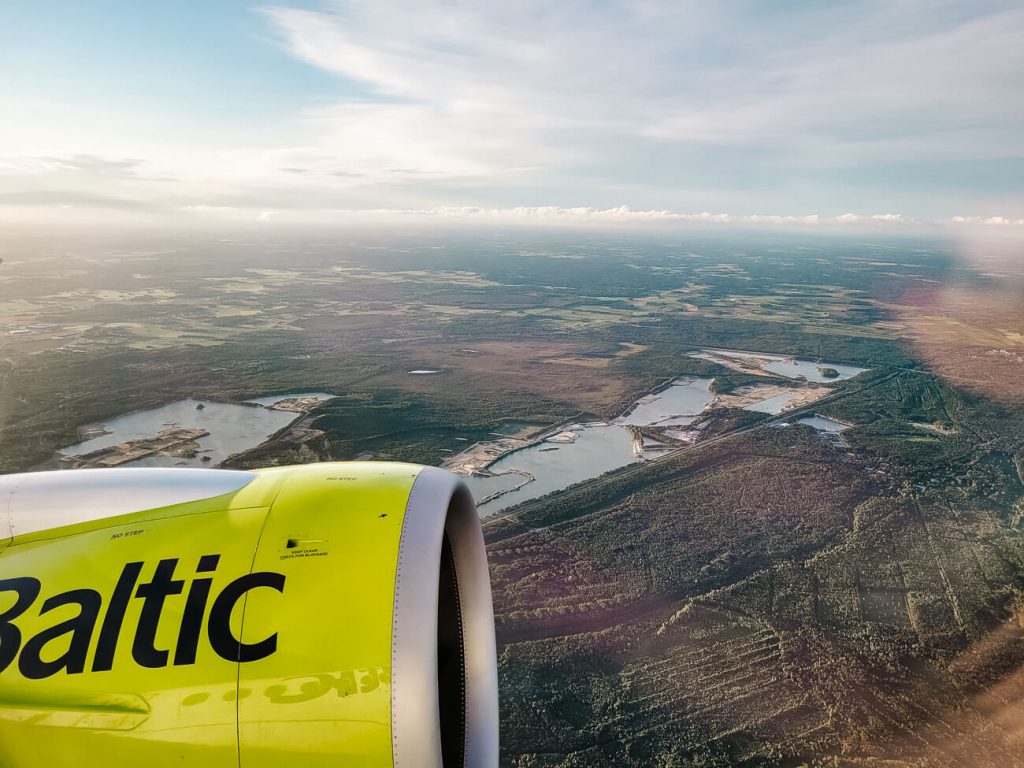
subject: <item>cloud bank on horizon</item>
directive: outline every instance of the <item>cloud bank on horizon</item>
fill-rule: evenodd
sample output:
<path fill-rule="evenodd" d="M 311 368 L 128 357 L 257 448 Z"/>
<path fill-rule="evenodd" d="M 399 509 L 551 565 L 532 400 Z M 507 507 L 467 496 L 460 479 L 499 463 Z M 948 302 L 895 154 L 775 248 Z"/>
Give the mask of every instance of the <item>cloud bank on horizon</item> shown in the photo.
<path fill-rule="evenodd" d="M 293 221 L 326 220 L 366 212 L 495 221 L 633 221 L 872 226 L 939 223 L 1024 227 L 1024 9 L 1016 2 L 920 0 L 779 4 L 763 2 L 708 3 L 643 0 L 492 3 L 340 0 L 301 7 L 289 3 L 258 7 L 183 1 L 171 11 L 116 0 L 86 14 L 65 2 L 43 0 L 27 9 L 0 11 L 0 20 L 17 41 L 0 55 L 8 76 L 0 86 L 9 117 L 0 123 L 0 214 L 7 220 L 60 214 L 102 220 L 184 217 Z"/>

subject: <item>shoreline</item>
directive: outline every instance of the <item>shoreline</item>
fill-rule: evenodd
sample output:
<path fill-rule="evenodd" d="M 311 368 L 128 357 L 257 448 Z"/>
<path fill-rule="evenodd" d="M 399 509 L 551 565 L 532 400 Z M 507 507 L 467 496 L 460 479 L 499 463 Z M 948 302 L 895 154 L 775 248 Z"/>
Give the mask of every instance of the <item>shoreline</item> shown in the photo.
<path fill-rule="evenodd" d="M 254 402 L 250 399 L 239 401 L 220 398 L 198 398 L 191 395 L 150 407 L 138 408 L 112 417 L 106 421 L 90 422 L 76 427 L 76 435 L 81 439 L 83 431 L 92 432 L 90 436 L 64 448 L 56 450 L 50 458 L 26 471 L 39 471 L 67 468 L 67 464 L 91 452 L 63 453 L 69 448 L 82 445 L 92 440 L 113 434 L 107 427 L 111 421 L 151 411 L 155 411 L 177 403 L 194 402 L 201 405 L 209 403 L 258 409 L 279 413 L 293 415 L 292 419 L 259 442 L 243 449 L 227 455 L 220 461 L 206 465 L 212 468 L 220 468 L 233 459 L 281 438 L 309 416 L 316 406 L 327 401 L 319 398 L 308 409 L 298 410 L 273 407 L 277 404 L 266 404 Z M 277 394 L 261 396 L 261 398 L 281 398 L 277 402 L 293 399 L 302 399 L 302 392 L 281 395 Z M 120 446 L 128 445 L 134 440 L 125 440 L 115 445 Z M 128 465 L 139 459 L 133 459 L 120 466 Z M 150 439 L 154 438 L 139 438 L 134 441 Z M 314 394 L 331 394 L 318 392 Z"/>

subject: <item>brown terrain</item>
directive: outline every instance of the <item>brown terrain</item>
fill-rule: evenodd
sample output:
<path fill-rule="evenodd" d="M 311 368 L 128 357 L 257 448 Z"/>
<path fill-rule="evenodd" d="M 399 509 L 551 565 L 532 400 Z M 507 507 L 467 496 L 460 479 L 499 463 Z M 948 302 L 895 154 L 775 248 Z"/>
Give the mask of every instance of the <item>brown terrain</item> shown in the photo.
<path fill-rule="evenodd" d="M 1006 403 L 1024 402 L 1024 304 L 1021 300 L 1021 291 L 1011 286 L 983 290 L 962 285 L 921 287 L 905 293 L 893 309 L 907 327 L 907 335 L 915 347 L 915 354 L 946 380 L 969 391 Z"/>

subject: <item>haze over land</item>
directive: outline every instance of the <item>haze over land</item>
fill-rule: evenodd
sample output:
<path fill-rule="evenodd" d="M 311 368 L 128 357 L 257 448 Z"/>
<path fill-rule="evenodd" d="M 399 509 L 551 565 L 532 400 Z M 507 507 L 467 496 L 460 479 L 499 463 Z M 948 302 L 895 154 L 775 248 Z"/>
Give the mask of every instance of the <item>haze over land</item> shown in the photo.
<path fill-rule="evenodd" d="M 40 0 L 0 6 L 0 99 L 0 472 L 137 464 L 250 467 L 332 460 L 399 460 L 446 466 L 466 476 L 482 504 L 495 602 L 501 690 L 501 765 L 513 768 L 732 766 L 1009 766 L 1024 760 L 1024 78 L 1024 10 L 1016 3 L 858 0 L 850 3 L 564 2 L 174 2 Z"/>

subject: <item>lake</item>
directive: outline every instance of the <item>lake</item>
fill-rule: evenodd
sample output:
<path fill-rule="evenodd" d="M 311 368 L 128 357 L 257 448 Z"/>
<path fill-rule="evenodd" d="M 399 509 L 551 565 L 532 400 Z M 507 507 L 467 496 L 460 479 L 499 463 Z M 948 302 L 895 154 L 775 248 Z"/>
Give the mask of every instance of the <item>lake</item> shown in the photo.
<path fill-rule="evenodd" d="M 252 400 L 250 405 L 184 399 L 156 408 L 127 414 L 102 422 L 108 433 L 61 449 L 57 453 L 66 456 L 78 455 L 133 440 L 151 438 L 170 426 L 204 429 L 211 434 L 197 440 L 198 452 L 195 457 L 151 456 L 120 465 L 138 467 L 168 466 L 213 467 L 232 455 L 259 445 L 272 435 L 301 417 L 301 413 L 273 410 L 267 407 L 292 397 L 315 397 L 322 400 L 334 397 L 326 393 L 309 392 L 265 397 Z M 209 456 L 211 461 L 203 461 L 202 456 Z M 197 409 L 201 402 L 204 408 Z"/>
<path fill-rule="evenodd" d="M 750 404 L 745 406 L 745 410 L 776 415 L 780 414 L 785 407 L 787 403 L 795 397 L 795 393 L 782 393 L 762 401 Z"/>
<path fill-rule="evenodd" d="M 790 378 L 804 377 L 807 381 L 817 383 L 825 383 L 845 380 L 853 377 L 868 369 L 842 365 L 825 363 L 819 363 L 803 360 L 778 360 L 766 363 L 761 367 L 765 370 Z M 819 371 L 824 368 L 832 368 L 840 375 L 830 378 L 823 376 Z"/>
<path fill-rule="evenodd" d="M 617 419 L 612 423 L 619 425 L 650 426 L 664 426 L 689 425 L 701 413 L 714 396 L 710 389 L 712 379 L 687 377 L 677 380 L 665 389 L 642 398 L 635 403 L 625 415 Z"/>
<path fill-rule="evenodd" d="M 717 362 L 716 358 L 731 358 L 742 361 L 749 365 L 755 365 L 763 370 L 792 379 L 803 377 L 809 382 L 818 383 L 827 383 L 847 380 L 867 370 L 859 367 L 823 362 L 819 363 L 807 360 L 795 359 L 776 354 L 731 350 L 708 349 L 699 352 L 689 353 L 690 357 Z M 830 378 L 822 375 L 820 369 L 833 368 L 838 375 Z"/>
<path fill-rule="evenodd" d="M 598 423 L 575 425 L 565 428 L 577 434 L 575 442 L 554 444 L 545 441 L 516 451 L 498 459 L 487 468 L 497 476 L 491 477 L 470 476 L 464 478 L 476 499 L 483 499 L 499 490 L 517 485 L 523 480 L 522 475 L 501 475 L 511 470 L 530 473 L 534 480 L 487 503 L 477 505 L 481 515 L 488 515 L 524 501 L 538 497 L 600 475 L 608 471 L 639 461 L 633 452 L 633 441 L 630 432 L 621 426 Z M 545 450 L 554 447 L 558 450 Z"/>
<path fill-rule="evenodd" d="M 682 376 L 660 391 L 640 398 L 621 416 L 610 423 L 578 424 L 559 429 L 575 433 L 575 442 L 551 441 L 552 433 L 539 443 L 507 453 L 486 468 L 493 476 L 472 475 L 464 478 L 477 500 L 481 500 L 511 488 L 515 488 L 477 506 L 482 516 L 493 514 L 516 504 L 548 494 L 644 459 L 643 451 L 637 456 L 629 426 L 683 427 L 694 422 L 715 396 L 710 389 L 713 379 Z M 850 366 L 790 359 L 780 355 L 749 352 L 715 350 L 713 354 L 752 361 L 765 370 L 790 378 L 804 377 L 808 382 L 823 383 L 847 380 L 868 369 Z M 746 406 L 747 410 L 776 415 L 796 396 L 796 392 L 786 392 Z M 798 421 L 835 435 L 847 426 L 815 415 Z M 820 374 L 821 368 L 834 368 L 839 375 L 829 379 Z M 711 352 L 697 352 L 690 356 L 712 359 Z M 535 479 L 524 484 L 520 473 L 527 473 Z M 665 447 L 657 446 L 651 451 L 655 456 L 663 453 Z"/>
<path fill-rule="evenodd" d="M 819 431 L 833 433 L 838 433 L 850 427 L 847 425 L 819 415 L 797 419 L 797 423 L 810 426 Z"/>
<path fill-rule="evenodd" d="M 477 500 L 523 483 L 523 476 L 507 472 L 527 473 L 535 479 L 478 507 L 481 515 L 492 514 L 521 502 L 539 497 L 641 460 L 634 450 L 633 436 L 628 426 L 684 426 L 692 423 L 714 397 L 710 389 L 711 379 L 684 376 L 661 390 L 636 401 L 627 412 L 612 423 L 577 424 L 558 429 L 560 433 L 569 431 L 575 435 L 574 442 L 552 442 L 548 439 L 505 455 L 488 466 L 491 477 L 473 476 L 463 477 Z"/>

